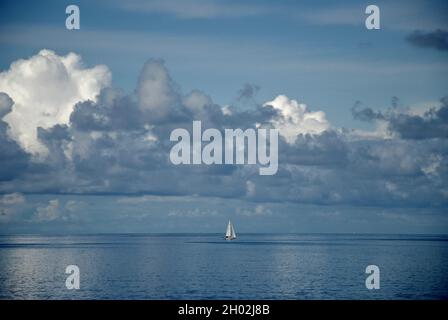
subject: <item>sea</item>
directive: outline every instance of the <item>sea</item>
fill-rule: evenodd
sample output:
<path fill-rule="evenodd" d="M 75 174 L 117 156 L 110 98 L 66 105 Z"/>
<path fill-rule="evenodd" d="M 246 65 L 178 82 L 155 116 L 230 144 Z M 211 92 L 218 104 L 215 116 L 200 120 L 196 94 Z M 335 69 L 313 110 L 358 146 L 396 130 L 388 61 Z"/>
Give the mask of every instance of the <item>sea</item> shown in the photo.
<path fill-rule="evenodd" d="M 448 299 L 448 236 L 424 235 L 322 234 L 238 234 L 237 240 L 225 241 L 222 234 L 90 234 L 86 235 L 0 235 L 0 299 L 221 299 L 286 299 L 290 300 L 319 299 Z M 66 285 L 66 267 L 73 264 L 79 268 L 79 289 L 68 289 Z M 365 272 L 368 265 L 377 265 L 379 273 L 379 289 L 367 289 L 365 280 L 371 275 Z"/>

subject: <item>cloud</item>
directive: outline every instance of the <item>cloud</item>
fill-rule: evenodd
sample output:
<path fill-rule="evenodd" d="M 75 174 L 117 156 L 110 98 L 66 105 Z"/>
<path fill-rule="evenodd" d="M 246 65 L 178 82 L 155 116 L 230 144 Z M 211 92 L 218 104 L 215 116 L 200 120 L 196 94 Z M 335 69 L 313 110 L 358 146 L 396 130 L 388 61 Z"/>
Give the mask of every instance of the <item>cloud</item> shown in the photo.
<path fill-rule="evenodd" d="M 29 156 L 25 151 L 23 151 L 16 141 L 12 140 L 9 136 L 8 132 L 10 128 L 8 124 L 2 120 L 2 116 L 3 116 L 11 112 L 13 104 L 12 100 L 6 93 L 0 93 L 0 181 L 7 181 L 20 176 L 28 168 Z"/>
<path fill-rule="evenodd" d="M 36 211 L 36 217 L 37 221 L 43 222 L 52 221 L 56 220 L 60 218 L 59 205 L 59 200 L 55 199 L 51 200 L 49 200 L 48 205 L 44 206 L 38 207 Z"/>
<path fill-rule="evenodd" d="M 254 197 L 256 194 L 256 186 L 252 181 L 248 180 L 247 182 L 246 180 L 246 192 L 248 197 Z"/>
<path fill-rule="evenodd" d="M 257 204 L 253 209 L 243 208 L 236 208 L 236 214 L 241 216 L 252 217 L 256 217 L 269 216 L 273 215 L 273 214 L 272 210 L 271 210 L 264 205 L 261 204 Z"/>
<path fill-rule="evenodd" d="M 284 95 L 279 95 L 274 100 L 266 102 L 263 106 L 272 106 L 274 109 L 279 111 L 279 116 L 272 120 L 274 127 L 279 129 L 281 135 L 285 138 L 288 143 L 294 143 L 296 140 L 298 135 L 303 134 L 319 134 L 328 129 L 330 126 L 327 120 L 324 112 L 320 111 L 313 112 L 307 110 L 307 106 L 287 97 Z"/>
<path fill-rule="evenodd" d="M 69 125 L 75 127 L 77 131 L 84 132 L 113 131 L 120 130 L 128 130 L 137 129 L 143 126 L 143 115 L 137 103 L 131 96 L 124 94 L 121 90 L 109 88 L 106 88 L 96 97 L 97 101 L 90 100 L 83 102 L 79 102 L 75 104 L 72 112 L 69 118 Z"/>
<path fill-rule="evenodd" d="M 46 205 L 42 205 L 37 207 L 32 221 L 35 222 L 42 223 L 60 221 L 75 221 L 79 219 L 79 209 L 83 206 L 83 202 L 75 200 L 67 200 L 64 205 L 59 199 L 50 199 Z"/>
<path fill-rule="evenodd" d="M 183 104 L 190 110 L 195 113 L 198 113 L 203 111 L 205 107 L 213 104 L 212 99 L 208 96 L 202 92 L 198 90 L 193 90 L 193 91 L 186 95 L 183 99 Z"/>
<path fill-rule="evenodd" d="M 428 106 L 426 111 L 419 110 L 417 111 L 410 109 L 400 110 L 395 107 L 383 111 L 379 111 L 368 108 L 363 108 L 357 103 L 352 109 L 352 113 L 355 119 L 368 122 L 375 121 L 382 122 L 386 124 L 388 130 L 391 134 L 395 134 L 404 139 L 414 139 L 418 140 L 423 139 L 444 138 L 448 138 L 448 97 L 443 97 L 438 106 Z"/>
<path fill-rule="evenodd" d="M 21 193 L 17 193 L 5 194 L 0 197 L 0 222 L 3 223 L 8 222 L 12 220 L 16 214 L 20 212 L 20 208 L 26 201 L 25 197 Z"/>
<path fill-rule="evenodd" d="M 441 51 L 448 51 L 448 31 L 440 29 L 429 32 L 415 31 L 407 36 L 406 39 L 408 42 L 417 47 L 428 48 L 435 49 Z"/>
<path fill-rule="evenodd" d="M 80 201 L 72 200 L 68 200 L 65 205 L 65 209 L 69 212 L 75 212 L 80 209 L 80 208 L 82 204 Z"/>
<path fill-rule="evenodd" d="M 241 101 L 242 100 L 252 99 L 260 89 L 260 86 L 247 83 L 245 84 L 244 84 L 243 88 L 238 91 L 238 95 L 237 100 Z"/>
<path fill-rule="evenodd" d="M 376 120 L 385 120 L 385 118 L 383 114 L 379 111 L 373 110 L 374 109 L 368 107 L 364 108 L 362 107 L 362 103 L 358 100 L 351 109 L 352 114 L 354 119 L 362 121 L 369 122 Z"/>
<path fill-rule="evenodd" d="M 11 112 L 14 102 L 12 100 L 6 93 L 0 92 L 0 119 L 4 117 L 7 114 Z"/>
<path fill-rule="evenodd" d="M 170 210 L 168 213 L 168 217 L 178 217 L 197 218 L 207 216 L 217 216 L 218 214 L 217 210 L 206 209 L 202 210 L 198 208 L 193 208 L 195 209 L 188 209 Z"/>
<path fill-rule="evenodd" d="M 401 114 L 391 116 L 388 120 L 389 122 L 389 129 L 394 132 L 398 133 L 403 139 L 420 139 L 443 138 L 448 138 L 448 99 L 445 98 L 443 106 L 437 109 L 431 109 L 422 116 L 417 115 Z"/>
<path fill-rule="evenodd" d="M 146 113 L 157 120 L 161 120 L 168 115 L 172 115 L 179 103 L 180 97 L 178 89 L 168 73 L 162 60 L 150 60 L 145 63 L 140 75 L 137 91 L 138 99 L 138 104 L 143 113 Z"/>
<path fill-rule="evenodd" d="M 0 197 L 0 205 L 12 205 L 21 204 L 25 202 L 25 197 L 20 193 L 19 193 L 15 192 L 17 193 L 6 194 Z"/>
<path fill-rule="evenodd" d="M 7 135 L 9 124 L 0 121 L 0 163 L 0 193 L 12 193 L 83 194 L 133 196 L 123 198 L 120 203 L 134 206 L 155 202 L 172 201 L 184 197 L 208 199 L 239 199 L 253 204 L 249 211 L 259 215 L 268 213 L 266 203 L 302 203 L 307 204 L 400 207 L 425 206 L 439 208 L 448 205 L 448 140 L 446 134 L 446 99 L 438 105 L 419 110 L 403 109 L 395 98 L 393 107 L 385 111 L 367 110 L 359 104 L 353 110 L 354 116 L 365 121 L 381 122 L 391 135 L 387 136 L 368 131 L 366 135 L 359 131 L 332 127 L 322 111 L 312 111 L 304 104 L 281 94 L 271 101 L 246 108 L 231 105 L 226 107 L 216 104 L 210 96 L 198 89 L 185 93 L 173 79 L 162 61 L 151 59 L 144 65 L 134 92 L 128 93 L 116 88 L 102 88 L 94 100 L 74 101 L 66 122 L 36 128 L 36 141 L 48 151 L 38 162 Z M 191 130 L 192 120 L 201 120 L 204 128 L 215 128 L 222 131 L 226 128 L 240 128 L 275 127 L 280 129 L 279 154 L 279 170 L 275 176 L 259 177 L 257 165 L 228 165 L 174 166 L 169 159 L 169 152 L 173 144 L 169 140 L 170 132 L 177 127 Z M 76 205 L 59 203 L 53 198 L 48 203 L 39 206 L 34 218 L 40 221 L 73 221 Z M 9 116 L 12 100 L 5 95 L 0 95 L 0 109 Z M 15 80 L 18 87 L 25 88 L 26 80 L 19 77 Z M 23 104 L 23 111 L 33 108 L 33 104 Z M 28 118 L 20 118 L 19 127 L 24 126 Z M 190 216 L 201 215 L 192 211 Z M 54 100 L 44 100 L 51 105 Z"/>
<path fill-rule="evenodd" d="M 75 103 L 79 101 L 94 100 L 100 89 L 110 84 L 110 72 L 106 66 L 96 66 L 90 69 L 83 67 L 80 55 L 70 53 L 65 56 L 60 56 L 49 50 L 41 50 L 38 54 L 27 59 L 21 59 L 11 64 L 9 70 L 0 73 L 0 92 L 5 92 L 13 101 L 12 111 L 2 118 L 10 125 L 9 135 L 22 146 L 25 151 L 36 155 L 48 152 L 37 138 L 37 132 L 38 126 L 47 129 L 57 124 L 67 124 Z"/>

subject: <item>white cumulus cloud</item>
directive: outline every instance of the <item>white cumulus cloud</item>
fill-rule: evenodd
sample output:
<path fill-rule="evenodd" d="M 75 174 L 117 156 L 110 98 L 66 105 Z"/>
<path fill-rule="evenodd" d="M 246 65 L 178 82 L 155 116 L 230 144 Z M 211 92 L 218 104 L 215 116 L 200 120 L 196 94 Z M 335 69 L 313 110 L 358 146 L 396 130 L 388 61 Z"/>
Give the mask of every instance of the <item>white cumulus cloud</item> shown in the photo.
<path fill-rule="evenodd" d="M 16 61 L 12 63 L 9 70 L 0 73 L 0 92 L 5 92 L 14 102 L 12 109 L 3 119 L 11 126 L 9 133 L 26 151 L 36 155 L 45 154 L 48 150 L 37 140 L 37 127 L 49 128 L 57 124 L 67 124 L 74 107 L 77 102 L 88 100 L 94 100 L 102 88 L 110 85 L 111 75 L 107 66 L 99 65 L 92 68 L 85 68 L 82 64 L 81 57 L 71 52 L 65 56 L 60 56 L 49 50 L 44 49 L 34 56 Z"/>
<path fill-rule="evenodd" d="M 271 121 L 274 126 L 279 129 L 281 135 L 285 138 L 288 143 L 293 144 L 299 134 L 319 134 L 331 127 L 327 120 L 324 112 L 320 111 L 313 112 L 308 110 L 306 105 L 300 103 L 295 100 L 291 99 L 284 95 L 279 95 L 274 100 L 266 102 L 263 106 L 271 106 L 280 112 L 280 116 Z"/>

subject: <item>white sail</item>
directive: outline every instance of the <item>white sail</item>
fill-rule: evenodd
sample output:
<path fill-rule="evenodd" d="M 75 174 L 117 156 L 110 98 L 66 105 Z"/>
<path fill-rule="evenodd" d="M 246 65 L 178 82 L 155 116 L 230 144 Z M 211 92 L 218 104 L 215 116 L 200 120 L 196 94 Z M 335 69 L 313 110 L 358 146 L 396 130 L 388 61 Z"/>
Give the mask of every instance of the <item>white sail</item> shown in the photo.
<path fill-rule="evenodd" d="M 230 221 L 229 220 L 227 227 L 226 234 L 226 238 L 232 237 L 231 236 L 232 225 Z"/>
<path fill-rule="evenodd" d="M 236 237 L 236 235 L 233 225 L 231 227 L 231 239 L 235 239 Z"/>
<path fill-rule="evenodd" d="M 232 240 L 236 238 L 236 234 L 233 227 L 232 223 L 231 223 L 229 219 L 229 222 L 227 226 L 226 235 L 226 239 L 228 240 Z"/>

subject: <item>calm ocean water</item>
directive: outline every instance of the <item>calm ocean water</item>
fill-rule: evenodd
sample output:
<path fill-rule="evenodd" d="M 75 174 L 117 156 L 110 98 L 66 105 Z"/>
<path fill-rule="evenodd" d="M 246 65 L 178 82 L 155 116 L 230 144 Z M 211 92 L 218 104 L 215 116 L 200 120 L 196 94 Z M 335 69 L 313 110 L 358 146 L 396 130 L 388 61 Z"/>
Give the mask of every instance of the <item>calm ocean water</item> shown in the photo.
<path fill-rule="evenodd" d="M 448 236 L 370 235 L 304 235 L 240 234 L 237 240 L 230 242 L 223 241 L 222 234 L 193 235 L 189 234 L 166 235 L 140 234 L 113 235 L 52 236 L 0 236 L 0 299 L 7 299 L 448 299 Z M 379 265 L 381 273 L 381 289 L 368 291 L 365 286 L 365 267 L 371 264 Z M 81 290 L 68 290 L 65 286 L 65 267 L 72 264 L 80 267 Z"/>

